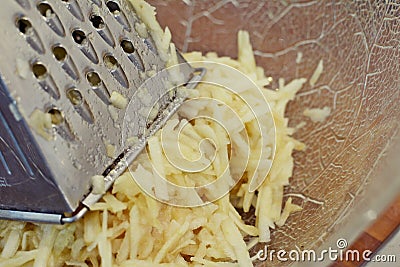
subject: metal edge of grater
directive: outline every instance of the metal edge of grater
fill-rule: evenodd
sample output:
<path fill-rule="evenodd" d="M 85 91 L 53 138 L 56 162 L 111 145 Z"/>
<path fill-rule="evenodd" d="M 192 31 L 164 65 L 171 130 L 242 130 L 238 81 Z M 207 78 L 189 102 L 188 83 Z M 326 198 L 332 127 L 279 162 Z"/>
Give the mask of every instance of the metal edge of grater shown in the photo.
<path fill-rule="evenodd" d="M 137 143 L 127 148 L 123 146 L 120 133 L 125 110 L 113 107 L 110 102 L 110 96 L 114 90 L 129 99 L 135 96 L 135 92 L 151 74 L 165 69 L 165 63 L 159 57 L 153 41 L 148 33 L 141 36 L 135 29 L 141 23 L 127 0 L 89 0 L 85 1 L 69 0 L 49 1 L 33 0 L 9 0 L 2 2 L 0 34 L 3 38 L 0 42 L 0 119 L 0 219 L 7 219 L 59 224 L 73 222 L 82 217 L 103 195 L 92 194 L 90 176 L 103 173 L 107 190 L 145 147 L 148 138 L 163 125 L 177 109 L 184 99 L 177 98 L 173 101 L 161 99 L 168 112 L 161 112 L 151 125 L 147 125 L 148 135 L 141 137 Z M 29 127 L 28 119 L 35 110 L 50 113 L 53 125 L 45 134 L 52 138 L 48 140 Z M 187 88 L 194 88 L 204 75 L 205 69 L 194 69 L 178 54 L 180 70 L 188 84 Z M 157 101 L 166 89 L 157 85 L 151 91 L 152 101 Z M 116 149 L 115 158 L 106 157 L 106 143 L 114 145 Z"/>

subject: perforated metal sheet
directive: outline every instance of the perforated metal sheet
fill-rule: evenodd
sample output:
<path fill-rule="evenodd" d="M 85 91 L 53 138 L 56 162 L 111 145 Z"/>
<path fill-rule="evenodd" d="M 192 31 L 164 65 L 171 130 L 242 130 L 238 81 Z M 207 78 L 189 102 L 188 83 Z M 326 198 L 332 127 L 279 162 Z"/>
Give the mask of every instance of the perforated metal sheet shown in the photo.
<path fill-rule="evenodd" d="M 3 174 L 3 184 L 10 185 L 0 187 L 0 209 L 8 209 L 62 213 L 75 210 L 84 196 L 89 192 L 91 176 L 102 173 L 123 150 L 121 130 L 125 110 L 113 107 L 110 102 L 111 92 L 118 92 L 127 100 L 131 99 L 140 85 L 151 75 L 165 68 L 165 63 L 159 57 L 152 39 L 146 30 L 136 31 L 141 23 L 128 2 L 124 0 L 114 1 L 79 1 L 75 0 L 61 1 L 44 1 L 12 0 L 3 2 L 0 11 L 0 35 L 2 39 L 0 43 L 0 73 L 5 89 L 15 103 L 14 108 L 19 109 L 26 120 L 36 110 L 52 114 L 53 128 L 49 133 L 52 139 L 48 141 L 34 131 L 31 150 L 40 150 L 35 162 L 42 162 L 38 167 L 33 161 L 26 165 L 38 171 L 34 174 L 25 172 L 22 167 L 19 173 Z M 58 190 L 64 200 L 54 201 L 48 205 L 43 203 L 50 199 L 48 194 L 55 195 Z M 157 99 L 160 95 L 159 88 L 150 88 L 149 98 Z M 106 143 L 115 146 L 115 155 L 108 157 L 106 151 Z M 36 186 L 34 181 L 43 181 L 40 186 Z M 8 121 L 11 126 L 15 121 Z M 43 165 L 47 168 L 45 173 Z"/>

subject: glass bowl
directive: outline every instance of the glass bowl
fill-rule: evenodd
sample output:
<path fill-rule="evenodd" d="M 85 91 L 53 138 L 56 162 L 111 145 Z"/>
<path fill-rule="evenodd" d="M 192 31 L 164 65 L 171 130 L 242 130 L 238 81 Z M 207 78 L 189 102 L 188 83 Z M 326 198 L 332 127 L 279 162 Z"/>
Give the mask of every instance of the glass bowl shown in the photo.
<path fill-rule="evenodd" d="M 319 62 L 323 60 L 324 71 L 314 87 L 307 83 L 288 106 L 287 112 L 292 128 L 303 121 L 307 124 L 295 133 L 295 137 L 308 145 L 305 151 L 295 153 L 295 167 L 290 186 L 286 188 L 285 194 L 293 196 L 294 202 L 302 206 L 304 211 L 291 215 L 285 226 L 274 229 L 269 248 L 277 250 L 308 249 L 322 250 L 327 248 L 338 249 L 339 241 L 343 239 L 349 243 L 369 224 L 375 219 L 384 208 L 400 191 L 400 143 L 399 139 L 400 107 L 400 4 L 393 1 L 216 1 L 161 1 L 151 0 L 151 4 L 157 7 L 158 18 L 162 26 L 168 26 L 173 34 L 173 41 L 181 51 L 216 51 L 220 55 L 235 57 L 237 53 L 237 30 L 249 31 L 258 66 L 264 67 L 267 76 L 273 77 L 276 82 L 280 76 L 288 80 L 299 77 L 310 78 Z M 313 122 L 302 115 L 305 108 L 319 108 L 330 107 L 332 113 L 323 123 Z M 305 262 L 303 266 L 322 266 L 321 262 Z M 276 265 L 289 263 L 276 261 Z"/>

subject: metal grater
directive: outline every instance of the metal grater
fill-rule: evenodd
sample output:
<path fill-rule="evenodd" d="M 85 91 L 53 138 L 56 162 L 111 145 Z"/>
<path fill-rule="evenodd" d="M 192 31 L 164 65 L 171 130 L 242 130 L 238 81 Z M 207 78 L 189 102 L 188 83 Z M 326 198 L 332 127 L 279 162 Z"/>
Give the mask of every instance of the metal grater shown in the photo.
<path fill-rule="evenodd" d="M 149 74 L 165 69 L 165 62 L 161 59 L 150 35 L 140 36 L 135 29 L 141 23 L 128 0 L 88 0 L 84 1 L 70 0 L 8 0 L 1 3 L 0 45 L 0 121 L 0 218 L 49 223 L 68 223 L 79 219 L 102 196 L 91 193 L 90 177 L 103 173 L 107 190 L 145 146 L 148 137 L 160 128 L 165 121 L 174 113 L 183 100 L 175 95 L 163 99 L 166 89 L 159 80 L 151 82 L 151 102 L 162 101 L 163 110 L 152 122 L 138 121 L 147 131 L 146 135 L 138 136 L 138 141 L 129 147 L 124 147 L 121 132 L 125 110 L 110 107 L 110 95 L 114 90 L 128 99 L 134 98 L 138 89 L 148 78 Z M 27 119 L 36 110 L 51 114 L 52 119 L 51 140 L 47 140 L 29 127 Z M 190 86 L 194 87 L 204 74 L 204 70 L 195 70 L 179 56 L 181 72 L 185 82 L 191 82 Z M 106 156 L 105 141 L 115 145 L 117 156 L 113 159 Z"/>

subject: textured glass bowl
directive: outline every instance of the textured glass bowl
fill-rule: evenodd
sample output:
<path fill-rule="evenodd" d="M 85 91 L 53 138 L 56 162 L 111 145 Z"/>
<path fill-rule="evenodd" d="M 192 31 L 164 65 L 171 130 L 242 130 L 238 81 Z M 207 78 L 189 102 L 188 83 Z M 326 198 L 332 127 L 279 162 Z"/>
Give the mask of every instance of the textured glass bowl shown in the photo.
<path fill-rule="evenodd" d="M 286 225 L 275 230 L 272 236 L 271 249 L 311 248 L 315 249 L 336 248 L 336 239 L 345 238 L 349 243 L 367 226 L 400 191 L 400 143 L 398 134 L 400 119 L 400 3 L 396 1 L 218 1 L 154 1 L 150 3 L 157 7 L 158 17 L 163 26 L 168 26 L 172 32 L 174 41 L 179 49 L 186 51 L 198 50 L 204 52 L 215 51 L 222 55 L 235 56 L 237 52 L 237 31 L 241 29 L 249 31 L 256 56 L 257 63 L 265 68 L 267 76 L 286 78 L 287 81 L 296 77 L 310 78 L 319 62 L 323 58 L 324 70 L 317 83 L 312 87 L 307 83 L 294 100 L 290 103 L 287 112 L 292 127 L 305 120 L 306 124 L 294 136 L 308 145 L 305 151 L 295 153 L 295 168 L 291 184 L 286 190 L 286 194 L 301 194 L 304 198 L 294 197 L 294 201 L 305 209 L 301 212 L 292 215 Z M 331 108 L 331 114 L 324 123 L 314 123 L 302 115 L 305 108 L 322 108 L 326 106 Z M 310 262 L 304 266 L 313 266 Z"/>

